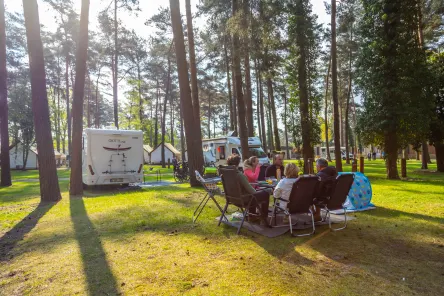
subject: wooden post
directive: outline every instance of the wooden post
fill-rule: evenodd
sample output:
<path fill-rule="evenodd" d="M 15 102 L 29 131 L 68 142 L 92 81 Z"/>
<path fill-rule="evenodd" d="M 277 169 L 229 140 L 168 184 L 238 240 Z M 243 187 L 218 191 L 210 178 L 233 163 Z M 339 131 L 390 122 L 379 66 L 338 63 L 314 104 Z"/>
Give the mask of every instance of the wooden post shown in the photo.
<path fill-rule="evenodd" d="M 361 156 L 360 159 L 360 172 L 363 173 L 364 173 L 364 156 Z"/>
<path fill-rule="evenodd" d="M 310 175 L 313 174 L 313 159 L 309 158 L 308 161 L 308 172 Z"/>
<path fill-rule="evenodd" d="M 406 178 L 407 177 L 406 162 L 406 158 L 402 158 L 401 161 L 401 170 L 402 178 Z"/>
<path fill-rule="evenodd" d="M 357 172 L 357 160 L 358 159 L 354 158 L 352 164 L 352 172 Z"/>

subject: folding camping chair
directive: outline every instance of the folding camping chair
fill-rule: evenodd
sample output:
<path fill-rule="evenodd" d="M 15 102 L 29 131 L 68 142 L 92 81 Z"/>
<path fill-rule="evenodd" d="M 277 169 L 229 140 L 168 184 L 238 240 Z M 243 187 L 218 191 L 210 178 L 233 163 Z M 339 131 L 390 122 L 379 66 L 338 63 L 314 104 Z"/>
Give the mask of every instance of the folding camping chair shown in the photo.
<path fill-rule="evenodd" d="M 218 225 L 222 222 L 223 217 L 228 221 L 225 215 L 227 209 L 230 204 L 240 208 L 243 213 L 243 216 L 240 224 L 238 227 L 237 234 L 239 234 L 244 222 L 247 215 L 255 215 L 249 212 L 250 206 L 255 206 L 261 213 L 261 209 L 258 202 L 256 198 L 253 194 L 242 194 L 241 187 L 237 178 L 237 168 L 233 167 L 226 167 L 224 168 L 220 168 L 221 176 L 226 199 L 226 203 L 224 208 L 220 219 Z M 263 221 L 266 223 L 268 221 Z"/>
<path fill-rule="evenodd" d="M 223 211 L 220 205 L 215 198 L 216 195 L 222 195 L 224 194 L 221 190 L 216 184 L 222 180 L 218 177 L 216 178 L 204 179 L 198 171 L 196 170 L 195 172 L 196 178 L 202 185 L 206 192 L 206 194 L 196 209 L 193 214 L 193 223 L 196 221 L 202 212 L 209 200 L 212 199 L 220 211 L 222 213 L 224 212 Z"/>
<path fill-rule="evenodd" d="M 282 225 L 276 226 L 276 219 L 277 211 L 282 212 L 288 217 L 290 230 L 292 236 L 306 236 L 311 235 L 315 233 L 315 225 L 313 213 L 311 207 L 313 203 L 313 200 L 317 192 L 320 181 L 319 177 L 311 175 L 305 175 L 299 177 L 293 185 L 290 195 L 289 200 L 285 200 L 281 198 L 275 198 L 273 207 L 272 216 L 270 220 L 270 225 L 272 225 L 274 218 L 275 225 L 274 227 L 285 227 L 288 225 Z M 293 234 L 293 226 L 291 218 L 291 214 L 310 214 L 312 222 L 312 232 L 304 234 Z M 280 207 L 277 203 L 279 201 L 284 201 L 288 203 L 287 205 L 288 209 Z"/>
<path fill-rule="evenodd" d="M 343 206 L 346 200 L 351 187 L 354 181 L 354 174 L 342 174 L 337 176 L 335 184 L 329 198 L 322 204 L 318 205 L 327 212 L 323 218 L 323 222 L 328 219 L 330 229 L 334 231 L 345 229 L 347 225 L 347 216 L 346 207 Z M 330 215 L 330 211 L 338 210 L 343 208 L 344 212 L 344 217 L 345 219 L 344 226 L 337 228 L 332 228 L 331 223 Z"/>

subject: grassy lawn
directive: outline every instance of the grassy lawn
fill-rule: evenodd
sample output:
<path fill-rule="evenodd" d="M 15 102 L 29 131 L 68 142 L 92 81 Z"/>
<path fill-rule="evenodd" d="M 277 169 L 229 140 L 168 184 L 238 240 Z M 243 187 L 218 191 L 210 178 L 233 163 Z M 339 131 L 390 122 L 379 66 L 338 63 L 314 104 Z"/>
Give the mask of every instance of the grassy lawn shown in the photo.
<path fill-rule="evenodd" d="M 293 238 L 287 235 L 272 239 L 244 231 L 237 237 L 234 228 L 223 226 L 218 227 L 214 218 L 219 214 L 213 204 L 204 211 L 196 224 L 191 221 L 192 213 L 203 195 L 202 189 L 191 189 L 187 184 L 132 192 L 110 191 L 101 195 L 88 191 L 83 198 L 69 199 L 67 192 L 68 181 L 60 181 L 64 199 L 56 204 L 39 204 L 39 183 L 15 182 L 11 188 L 0 188 L 0 295 L 42 294 L 47 295 L 70 295 L 74 294 L 107 295 L 125 294 L 134 295 L 182 294 L 199 295 L 217 294 L 238 295 L 256 294 L 305 295 L 441 295 L 444 278 L 444 174 L 420 171 L 420 162 L 408 161 L 408 179 L 401 181 L 385 180 L 383 161 L 366 162 L 366 173 L 372 181 L 376 210 L 352 214 L 356 217 L 344 231 L 330 232 L 326 226 L 318 227 L 316 235 L 304 238 Z M 435 170 L 436 166 L 431 164 L 430 169 Z M 6 232 L 13 238 L 6 238 Z"/>

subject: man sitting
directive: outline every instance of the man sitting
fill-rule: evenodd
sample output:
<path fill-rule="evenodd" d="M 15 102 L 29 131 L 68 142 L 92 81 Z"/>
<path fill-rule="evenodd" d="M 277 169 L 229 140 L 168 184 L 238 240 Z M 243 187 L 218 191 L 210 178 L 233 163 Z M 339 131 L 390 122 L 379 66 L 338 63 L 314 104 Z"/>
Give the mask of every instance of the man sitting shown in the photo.
<path fill-rule="evenodd" d="M 315 205 L 325 203 L 330 195 L 336 178 L 338 174 L 336 168 L 333 166 L 328 166 L 328 161 L 320 157 L 316 162 L 317 176 L 319 176 L 321 180 L 320 190 L 317 197 L 315 198 L 314 203 Z M 320 207 L 314 206 L 315 210 L 314 217 L 315 221 L 319 221 L 322 220 L 320 212 Z"/>
<path fill-rule="evenodd" d="M 268 167 L 265 172 L 265 177 L 277 177 L 275 178 L 282 176 L 282 175 L 284 171 L 283 162 L 281 154 L 276 154 L 273 158 L 273 164 Z M 278 177 L 278 172 L 280 172 L 280 174 Z"/>
<path fill-rule="evenodd" d="M 247 177 L 240 171 L 236 169 L 237 173 L 237 178 L 241 188 L 242 194 L 252 194 L 256 199 L 260 207 L 260 214 L 263 218 L 263 222 L 267 221 L 270 193 L 268 190 L 262 190 L 256 191 L 251 185 L 248 181 Z M 236 154 L 233 154 L 228 157 L 227 162 L 228 165 L 238 168 L 241 160 L 240 156 Z M 249 213 L 255 213 L 257 207 L 253 206 L 249 209 Z M 254 217 L 250 216 L 247 219 L 251 222 L 255 220 Z"/>

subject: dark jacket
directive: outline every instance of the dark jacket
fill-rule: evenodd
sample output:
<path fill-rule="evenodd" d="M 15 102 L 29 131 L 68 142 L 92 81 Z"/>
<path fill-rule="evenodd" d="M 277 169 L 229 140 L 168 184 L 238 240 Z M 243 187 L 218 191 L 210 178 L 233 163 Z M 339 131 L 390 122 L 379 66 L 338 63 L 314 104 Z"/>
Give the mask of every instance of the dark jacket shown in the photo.
<path fill-rule="evenodd" d="M 265 172 L 265 177 L 277 177 L 277 168 L 280 168 L 281 172 L 281 176 L 284 176 L 284 167 L 273 164 L 268 167 Z"/>
<path fill-rule="evenodd" d="M 318 175 L 321 179 L 321 182 L 327 180 L 336 178 L 338 174 L 336 168 L 332 166 L 331 166 L 324 168 L 324 169 L 317 173 L 317 177 Z"/>

